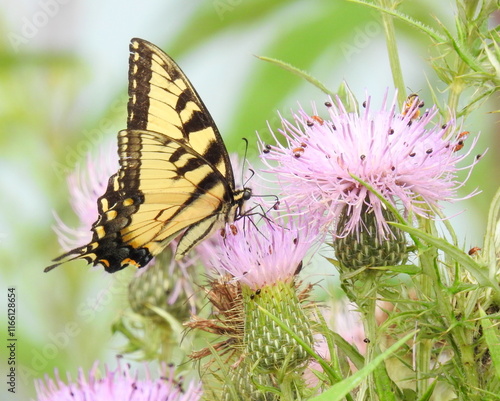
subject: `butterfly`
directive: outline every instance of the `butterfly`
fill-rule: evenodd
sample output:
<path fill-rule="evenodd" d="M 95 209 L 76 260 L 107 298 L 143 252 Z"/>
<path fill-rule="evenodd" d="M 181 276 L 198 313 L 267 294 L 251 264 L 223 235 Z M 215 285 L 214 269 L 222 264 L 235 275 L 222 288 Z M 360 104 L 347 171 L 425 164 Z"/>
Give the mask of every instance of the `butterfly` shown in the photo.
<path fill-rule="evenodd" d="M 174 258 L 179 259 L 214 231 L 242 216 L 244 203 L 252 196 L 251 188 L 235 189 L 234 176 L 230 160 L 221 136 L 212 118 L 193 86 L 175 62 L 158 47 L 142 39 L 134 38 L 130 44 L 127 129 L 118 132 L 119 171 L 110 177 L 106 191 L 97 201 L 99 217 L 92 227 L 92 239 L 89 244 L 74 249 L 53 260 L 54 264 L 44 269 L 49 271 L 63 263 L 81 258 L 94 265 L 102 264 L 106 271 L 112 273 L 131 265 L 143 267 L 175 238 L 180 237 Z"/>

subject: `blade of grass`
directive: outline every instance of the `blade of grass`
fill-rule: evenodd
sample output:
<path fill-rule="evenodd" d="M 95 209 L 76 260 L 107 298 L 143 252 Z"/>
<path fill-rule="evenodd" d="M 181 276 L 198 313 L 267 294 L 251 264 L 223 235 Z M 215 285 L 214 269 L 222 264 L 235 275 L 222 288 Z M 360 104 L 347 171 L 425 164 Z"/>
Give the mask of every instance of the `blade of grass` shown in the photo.
<path fill-rule="evenodd" d="M 403 337 L 384 352 L 374 358 L 372 362 L 351 376 L 336 384 L 318 396 L 310 400 L 313 401 L 340 401 L 351 391 L 356 387 L 371 373 L 375 370 L 380 363 L 381 363 L 399 348 L 407 341 L 414 336 L 415 332 L 412 332 Z"/>

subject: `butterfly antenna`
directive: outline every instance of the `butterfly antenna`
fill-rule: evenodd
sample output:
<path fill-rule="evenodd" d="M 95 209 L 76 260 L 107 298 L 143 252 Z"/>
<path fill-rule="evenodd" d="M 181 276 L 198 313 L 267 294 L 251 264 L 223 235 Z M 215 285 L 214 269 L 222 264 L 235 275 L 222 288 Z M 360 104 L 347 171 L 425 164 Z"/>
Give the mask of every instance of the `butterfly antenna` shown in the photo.
<path fill-rule="evenodd" d="M 242 182 L 243 180 L 243 179 L 245 171 L 245 166 L 247 162 L 247 157 L 248 153 L 249 143 L 247 139 L 243 137 L 242 139 L 245 143 L 245 149 L 242 167 L 241 176 Z M 252 169 L 249 170 L 252 171 L 252 175 L 243 185 L 243 189 L 245 186 L 253 175 L 255 174 Z"/>
<path fill-rule="evenodd" d="M 249 170 L 251 173 L 250 177 L 244 182 L 243 186 L 244 188 L 251 179 L 252 179 L 255 174 L 255 171 L 253 169 L 249 169 Z M 251 195 L 254 196 L 259 196 L 257 195 Z"/>

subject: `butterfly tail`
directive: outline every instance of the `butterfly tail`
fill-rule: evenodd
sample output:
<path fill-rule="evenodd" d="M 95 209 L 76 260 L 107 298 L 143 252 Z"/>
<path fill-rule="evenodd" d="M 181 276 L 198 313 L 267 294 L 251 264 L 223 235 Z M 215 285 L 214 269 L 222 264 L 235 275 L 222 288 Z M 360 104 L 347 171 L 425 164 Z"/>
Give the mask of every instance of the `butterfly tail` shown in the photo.
<path fill-rule="evenodd" d="M 52 270 L 60 265 L 73 260 L 82 259 L 86 259 L 90 263 L 89 257 L 87 255 L 88 246 L 83 246 L 71 250 L 61 255 L 53 260 L 54 264 L 47 266 L 44 270 L 44 272 L 48 272 Z"/>

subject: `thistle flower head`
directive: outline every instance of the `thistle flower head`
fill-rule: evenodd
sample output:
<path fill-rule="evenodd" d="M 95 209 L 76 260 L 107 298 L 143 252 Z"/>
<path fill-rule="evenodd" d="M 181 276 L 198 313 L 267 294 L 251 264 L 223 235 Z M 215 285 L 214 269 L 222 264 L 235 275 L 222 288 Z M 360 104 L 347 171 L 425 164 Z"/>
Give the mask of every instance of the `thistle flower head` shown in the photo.
<path fill-rule="evenodd" d="M 309 356 L 302 347 L 281 328 L 268 314 L 274 316 L 301 338 L 304 343 L 312 345 L 313 340 L 309 320 L 301 305 L 294 279 L 302 267 L 302 261 L 307 252 L 318 238 L 318 232 L 314 225 L 306 224 L 303 219 L 285 221 L 281 219 L 280 224 L 265 219 L 264 225 L 258 228 L 252 218 L 248 217 L 227 228 L 224 236 L 219 237 L 220 243 L 212 260 L 215 268 L 222 275 L 229 275 L 240 283 L 243 302 L 244 331 L 242 343 L 249 362 L 256 375 L 266 374 L 279 371 L 290 372 L 304 366 Z"/>
<path fill-rule="evenodd" d="M 470 152 L 463 154 L 458 151 L 464 144 L 453 121 L 443 124 L 431 123 L 438 111 L 434 106 L 417 118 L 418 101 L 413 103 L 402 115 L 396 112 L 396 99 L 388 104 L 386 95 L 381 109 L 377 111 L 372 110 L 370 97 L 364 102 L 362 112 L 348 113 L 339 99 L 325 103 L 328 113 L 328 119 L 323 119 L 316 115 L 308 115 L 302 108 L 294 117 L 294 123 L 282 118 L 283 128 L 278 132 L 286 138 L 286 144 L 282 146 L 278 140 L 274 146 L 262 144 L 264 161 L 268 167 L 268 171 L 276 176 L 284 194 L 282 198 L 293 208 L 303 213 L 326 216 L 328 226 L 340 236 L 363 230 L 362 213 L 374 213 L 377 224 L 377 234 L 383 239 L 390 230 L 383 213 L 384 207 L 379 198 L 356 180 L 353 175 L 367 183 L 393 205 L 402 204 L 405 213 L 429 217 L 433 208 L 440 207 L 439 202 L 456 200 L 457 189 L 464 184 L 457 180 L 457 166 Z M 343 227 L 334 227 L 341 213 L 350 216 Z M 477 158 L 469 167 L 477 163 Z"/>
<path fill-rule="evenodd" d="M 35 384 L 37 395 L 37 401 L 83 401 L 87 400 L 98 401 L 120 401 L 124 400 L 135 401 L 158 400 L 181 401 L 198 401 L 201 396 L 201 385 L 193 382 L 189 385 L 187 389 L 183 389 L 182 383 L 174 379 L 173 369 L 163 365 L 161 371 L 161 379 L 152 379 L 147 369 L 145 379 L 138 379 L 137 375 L 132 375 L 128 365 L 123 366 L 119 363 L 116 370 L 110 371 L 107 366 L 101 378 L 98 374 L 98 364 L 96 361 L 87 378 L 84 372 L 80 369 L 77 381 L 72 383 L 70 377 L 67 384 L 62 381 L 56 371 L 54 380 L 47 377 L 43 380 L 38 380 Z"/>
<path fill-rule="evenodd" d="M 298 223 L 291 220 L 276 224 L 266 219 L 263 226 L 257 228 L 251 217 L 239 221 L 227 227 L 224 236 L 220 235 L 217 240 L 219 243 L 212 258 L 212 264 L 222 275 L 229 274 L 236 278 L 242 284 L 254 290 L 279 282 L 291 282 L 300 268 L 303 259 L 308 251 L 316 242 L 318 238 L 318 230 L 312 225 L 306 224 L 303 219 L 297 219 Z"/>
<path fill-rule="evenodd" d="M 174 243 L 155 258 L 154 262 L 138 270 L 130 282 L 128 294 L 129 302 L 133 310 L 143 316 L 147 316 L 164 321 L 149 306 L 154 306 L 166 311 L 181 320 L 196 312 L 198 300 L 191 275 L 196 267 L 197 257 L 191 257 L 181 260 L 174 260 Z"/>

